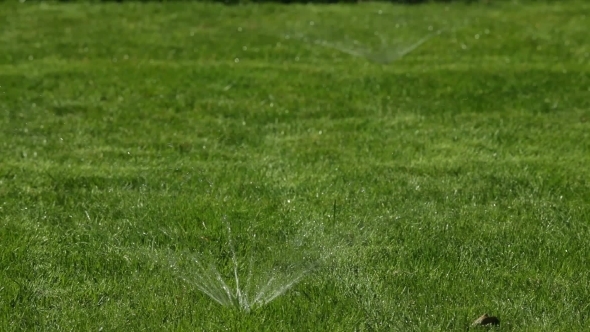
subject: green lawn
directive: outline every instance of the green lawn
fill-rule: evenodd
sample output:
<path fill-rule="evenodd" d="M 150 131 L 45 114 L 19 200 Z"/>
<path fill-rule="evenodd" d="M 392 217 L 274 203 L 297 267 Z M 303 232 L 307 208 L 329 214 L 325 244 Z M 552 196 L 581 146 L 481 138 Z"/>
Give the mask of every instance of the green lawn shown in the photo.
<path fill-rule="evenodd" d="M 352 5 L 258 5 L 236 6 L 190 3 L 0 3 L 0 331 L 465 331 L 483 312 L 499 317 L 504 331 L 585 331 L 590 317 L 590 4 L 584 1 L 516 3 L 511 1 L 469 5 L 455 3 L 403 6 L 375 2 Z M 224 307 L 200 290 L 225 294 L 211 264 L 235 294 L 234 263 L 237 267 L 243 306 L 274 300 L 249 310 L 226 296 Z"/>

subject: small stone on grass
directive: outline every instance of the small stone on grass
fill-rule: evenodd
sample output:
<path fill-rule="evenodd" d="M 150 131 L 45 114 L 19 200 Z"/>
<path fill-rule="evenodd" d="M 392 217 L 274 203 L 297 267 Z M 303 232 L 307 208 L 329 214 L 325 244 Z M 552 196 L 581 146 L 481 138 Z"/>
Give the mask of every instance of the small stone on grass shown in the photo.
<path fill-rule="evenodd" d="M 492 316 L 489 316 L 488 314 L 484 314 L 481 316 L 472 323 L 472 326 L 483 326 L 498 325 L 500 324 L 500 320 L 496 317 Z"/>

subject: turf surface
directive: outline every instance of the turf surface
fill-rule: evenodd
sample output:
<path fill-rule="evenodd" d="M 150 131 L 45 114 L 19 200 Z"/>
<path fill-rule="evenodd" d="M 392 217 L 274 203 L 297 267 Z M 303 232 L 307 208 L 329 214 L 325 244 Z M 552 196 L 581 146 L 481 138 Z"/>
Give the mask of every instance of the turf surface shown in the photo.
<path fill-rule="evenodd" d="M 262 5 L 230 6 L 190 3 L 3 3 L 0 9 L 0 304 L 0 330 L 206 331 L 225 330 L 280 331 L 462 331 L 484 312 L 500 317 L 502 331 L 586 331 L 590 312 L 590 204 L 590 5 L 582 0 L 551 3 L 432 4 L 412 7 L 373 3 L 354 5 Z M 276 277 L 275 294 L 302 272 L 306 276 L 274 300 L 249 312 L 220 305 L 201 291 L 204 281 L 216 276 L 208 266 L 213 263 L 224 280 L 234 289 L 233 258 L 237 260 L 242 290 L 250 278 L 254 297 L 266 278 Z"/>

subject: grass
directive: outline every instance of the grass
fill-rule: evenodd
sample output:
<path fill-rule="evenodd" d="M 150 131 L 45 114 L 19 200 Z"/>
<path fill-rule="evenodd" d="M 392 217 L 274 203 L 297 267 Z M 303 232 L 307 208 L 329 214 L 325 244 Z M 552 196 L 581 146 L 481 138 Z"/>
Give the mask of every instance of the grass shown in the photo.
<path fill-rule="evenodd" d="M 559 2 L 495 2 L 489 5 L 433 4 L 406 7 L 382 3 L 351 5 L 264 5 L 230 6 L 190 3 L 4 3 L 0 10 L 0 330 L 206 331 L 225 330 L 278 331 L 464 331 L 484 311 L 501 319 L 500 331 L 586 331 L 590 309 L 590 227 L 590 38 L 590 5 L 582 1 Z M 270 303 L 248 312 L 222 306 L 200 291 L 206 273 L 193 263 L 196 256 L 212 264 L 229 287 L 235 287 L 233 256 L 244 282 L 250 272 L 259 286 L 271 276 L 293 277 L 313 266 L 314 270 Z M 232 228 L 233 257 L 225 224 Z"/>

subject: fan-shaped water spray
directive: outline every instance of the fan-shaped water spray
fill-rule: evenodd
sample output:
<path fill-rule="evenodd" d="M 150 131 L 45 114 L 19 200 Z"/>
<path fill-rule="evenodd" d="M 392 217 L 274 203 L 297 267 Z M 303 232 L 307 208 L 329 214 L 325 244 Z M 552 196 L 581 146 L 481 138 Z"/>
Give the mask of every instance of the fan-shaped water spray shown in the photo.
<path fill-rule="evenodd" d="M 231 261 L 231 273 L 224 276 L 211 257 L 194 253 L 186 254 L 189 258 L 189 265 L 182 269 L 188 272 L 181 274 L 184 281 L 198 289 L 220 305 L 235 308 L 246 312 L 269 303 L 289 290 L 317 267 L 319 261 L 314 259 L 289 262 L 283 261 L 279 264 L 275 262 L 264 262 L 256 259 L 252 252 L 249 257 L 247 264 L 240 264 L 240 257 L 234 246 L 231 225 L 225 221 L 228 238 L 227 242 Z"/>

